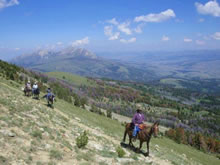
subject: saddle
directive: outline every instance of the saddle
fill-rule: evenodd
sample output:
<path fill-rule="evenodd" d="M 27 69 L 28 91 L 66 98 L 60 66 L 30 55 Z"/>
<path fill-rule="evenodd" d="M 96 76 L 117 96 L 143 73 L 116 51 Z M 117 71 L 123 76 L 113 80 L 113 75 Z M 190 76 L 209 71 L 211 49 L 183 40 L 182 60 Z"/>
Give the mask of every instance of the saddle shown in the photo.
<path fill-rule="evenodd" d="M 146 124 L 139 124 L 139 129 L 142 130 L 148 127 Z M 133 130 L 135 126 L 135 124 L 134 123 L 130 123 L 130 129 Z"/>

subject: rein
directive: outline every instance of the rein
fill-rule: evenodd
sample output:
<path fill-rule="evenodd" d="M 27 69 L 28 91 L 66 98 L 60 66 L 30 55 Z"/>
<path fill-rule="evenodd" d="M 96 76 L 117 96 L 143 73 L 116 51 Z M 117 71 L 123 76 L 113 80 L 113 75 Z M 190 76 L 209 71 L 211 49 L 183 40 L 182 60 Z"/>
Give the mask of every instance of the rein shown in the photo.
<path fill-rule="evenodd" d="M 144 133 L 149 139 L 152 135 L 153 131 L 153 127 L 151 127 L 149 132 L 144 132 Z"/>

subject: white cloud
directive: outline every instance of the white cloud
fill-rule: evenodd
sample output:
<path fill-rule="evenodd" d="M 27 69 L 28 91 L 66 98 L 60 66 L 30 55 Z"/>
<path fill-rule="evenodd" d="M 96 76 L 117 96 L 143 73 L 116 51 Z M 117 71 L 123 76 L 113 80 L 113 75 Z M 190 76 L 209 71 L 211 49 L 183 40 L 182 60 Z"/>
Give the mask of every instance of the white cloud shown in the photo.
<path fill-rule="evenodd" d="M 111 37 L 110 35 L 109 40 L 115 40 L 119 39 L 120 33 L 121 32 L 118 32 L 114 33 Z"/>
<path fill-rule="evenodd" d="M 137 27 L 133 30 L 137 33 L 142 33 L 143 32 L 142 29 L 144 25 L 145 24 L 141 24 L 137 25 Z"/>
<path fill-rule="evenodd" d="M 132 38 L 131 38 L 128 40 L 124 39 L 120 39 L 120 42 L 125 43 L 132 43 L 136 42 L 136 38 L 134 37 Z"/>
<path fill-rule="evenodd" d="M 60 46 L 64 44 L 62 42 L 58 42 L 57 41 L 56 45 Z"/>
<path fill-rule="evenodd" d="M 120 32 L 113 33 L 113 27 L 111 26 L 106 26 L 105 25 L 104 30 L 105 35 L 109 37 L 109 40 L 115 40 L 119 39 L 120 33 Z"/>
<path fill-rule="evenodd" d="M 126 33 L 124 34 L 131 35 L 132 34 L 132 30 L 129 28 L 130 24 L 130 22 L 125 22 L 123 23 L 122 23 L 117 26 L 118 27 L 118 31 L 119 29 L 120 31 Z"/>
<path fill-rule="evenodd" d="M 72 41 L 72 46 L 75 47 L 84 45 L 89 44 L 89 38 L 87 37 L 84 38 L 80 40 L 77 40 L 73 42 Z"/>
<path fill-rule="evenodd" d="M 220 17 L 220 7 L 217 1 L 216 0 L 212 0 L 210 1 L 203 5 L 203 4 L 196 2 L 195 5 L 197 9 L 198 13 L 205 15 L 211 15 L 216 17 Z"/>
<path fill-rule="evenodd" d="M 116 20 L 116 18 L 112 18 L 114 19 L 108 20 L 106 22 L 114 25 L 118 25 L 119 24 Z"/>
<path fill-rule="evenodd" d="M 171 39 L 169 37 L 164 35 L 161 40 L 164 41 L 169 41 Z"/>
<path fill-rule="evenodd" d="M 196 44 L 199 45 L 205 45 L 205 42 L 201 40 L 196 40 Z"/>
<path fill-rule="evenodd" d="M 123 22 L 121 23 L 116 20 L 116 18 L 113 18 L 110 20 L 105 21 L 110 24 L 115 26 L 119 31 L 125 33 L 127 35 L 131 35 L 132 34 L 132 30 L 129 28 L 130 24 L 130 22 Z"/>
<path fill-rule="evenodd" d="M 19 1 L 17 0 L 0 0 L 0 9 L 1 9 L 12 6 L 20 4 L 19 3 Z"/>
<path fill-rule="evenodd" d="M 205 19 L 201 18 L 197 21 L 201 23 L 205 21 Z"/>
<path fill-rule="evenodd" d="M 139 16 L 134 19 L 135 22 L 162 22 L 172 18 L 176 17 L 176 16 L 173 10 L 172 9 L 168 9 L 168 10 L 162 12 L 158 14 L 153 14 L 153 13 L 146 15 Z"/>
<path fill-rule="evenodd" d="M 184 42 L 192 42 L 193 40 L 189 38 L 184 38 Z"/>
<path fill-rule="evenodd" d="M 216 40 L 220 40 L 220 32 L 216 32 L 216 33 L 212 35 L 212 38 Z"/>

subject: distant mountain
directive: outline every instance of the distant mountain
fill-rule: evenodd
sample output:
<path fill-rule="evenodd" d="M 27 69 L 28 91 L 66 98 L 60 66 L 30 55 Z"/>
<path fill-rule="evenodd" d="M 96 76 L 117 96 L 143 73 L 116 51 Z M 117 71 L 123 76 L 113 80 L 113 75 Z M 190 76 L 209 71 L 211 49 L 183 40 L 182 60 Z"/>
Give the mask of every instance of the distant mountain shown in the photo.
<path fill-rule="evenodd" d="M 163 77 L 181 78 L 188 79 L 220 79 L 220 50 L 197 50 L 193 51 L 188 51 L 166 52 L 132 52 L 110 53 L 98 53 L 112 59 L 118 60 L 137 65 L 143 68 L 147 65 L 147 68 L 153 70 L 158 76 Z"/>
<path fill-rule="evenodd" d="M 40 71 L 45 72 L 59 71 L 72 73 L 84 76 L 95 77 L 114 79 L 119 80 L 134 81 L 145 82 L 156 79 L 157 77 L 154 72 L 145 68 L 142 68 L 138 66 L 128 64 L 124 62 L 123 63 L 116 60 L 112 60 L 103 58 L 97 56 L 93 53 L 85 49 L 81 48 L 76 48 L 71 47 L 58 51 L 40 50 L 31 54 L 23 55 L 16 58 L 11 61 L 11 62 L 21 66 Z"/>

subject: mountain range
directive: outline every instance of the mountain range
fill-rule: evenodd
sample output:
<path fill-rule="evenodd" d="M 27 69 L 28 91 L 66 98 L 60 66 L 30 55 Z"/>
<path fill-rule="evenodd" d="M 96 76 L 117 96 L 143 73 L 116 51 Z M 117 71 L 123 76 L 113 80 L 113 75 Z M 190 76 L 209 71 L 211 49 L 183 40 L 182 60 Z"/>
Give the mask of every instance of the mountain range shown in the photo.
<path fill-rule="evenodd" d="M 71 47 L 56 51 L 40 50 L 30 54 L 19 56 L 12 60 L 11 62 L 23 67 L 43 72 L 59 71 L 72 73 L 84 76 L 102 78 L 106 78 L 119 80 L 144 82 L 156 79 L 157 77 L 155 73 L 152 70 L 129 64 L 125 62 L 122 62 L 118 60 L 112 60 L 97 56 L 93 53 L 85 49 L 81 48 L 76 48 Z"/>

